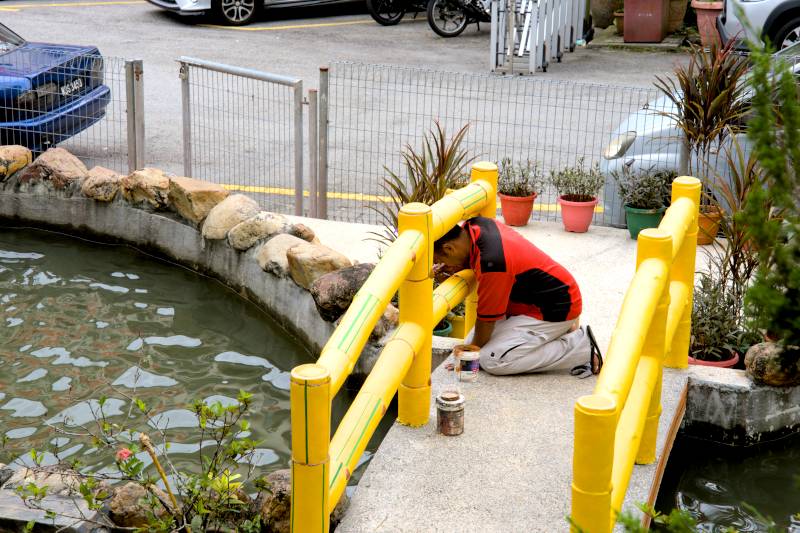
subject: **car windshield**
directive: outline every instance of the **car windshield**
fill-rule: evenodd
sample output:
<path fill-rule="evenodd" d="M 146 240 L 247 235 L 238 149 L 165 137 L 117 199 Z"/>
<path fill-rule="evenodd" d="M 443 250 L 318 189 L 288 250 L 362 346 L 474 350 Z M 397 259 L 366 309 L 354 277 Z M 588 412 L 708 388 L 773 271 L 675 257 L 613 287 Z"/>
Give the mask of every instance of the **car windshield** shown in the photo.
<path fill-rule="evenodd" d="M 0 22 L 0 54 L 3 54 L 12 50 L 20 46 L 25 43 L 24 39 L 12 31 Z"/>

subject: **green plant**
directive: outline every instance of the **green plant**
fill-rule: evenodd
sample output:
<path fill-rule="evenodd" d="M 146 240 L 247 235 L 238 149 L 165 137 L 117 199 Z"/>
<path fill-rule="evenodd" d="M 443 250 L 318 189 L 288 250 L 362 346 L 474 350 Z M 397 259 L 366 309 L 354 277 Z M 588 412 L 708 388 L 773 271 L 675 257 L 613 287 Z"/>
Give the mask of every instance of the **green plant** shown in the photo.
<path fill-rule="evenodd" d="M 627 168 L 622 172 L 615 172 L 611 174 L 617 183 L 624 205 L 640 209 L 658 209 L 665 206 L 665 199 L 669 198 L 670 186 L 676 174 L 668 171 L 644 171 L 634 172 Z"/>
<path fill-rule="evenodd" d="M 402 174 L 396 173 L 385 167 L 387 174 L 383 181 L 382 188 L 389 200 L 381 200 L 381 208 L 369 207 L 378 213 L 383 223 L 384 229 L 382 233 L 373 233 L 374 240 L 387 244 L 393 242 L 397 235 L 398 212 L 404 204 L 418 202 L 430 205 L 443 198 L 448 189 L 457 187 L 465 184 L 468 167 L 475 159 L 461 146 L 470 125 L 464 125 L 449 141 L 445 130 L 439 122 L 435 121 L 434 127 L 423 135 L 422 149 L 418 151 L 407 144 L 400 154 L 406 171 Z"/>
<path fill-rule="evenodd" d="M 567 167 L 557 171 L 551 171 L 550 177 L 550 181 L 555 188 L 560 196 L 569 201 L 582 202 L 591 201 L 595 199 L 606 181 L 599 169 L 599 165 L 596 164 L 587 168 L 584 167 L 584 158 L 582 157 L 577 159 L 575 166 Z"/>
<path fill-rule="evenodd" d="M 536 194 L 540 191 L 543 177 L 536 161 L 527 160 L 524 164 L 520 163 L 514 164 L 510 158 L 505 158 L 500 162 L 498 181 L 498 192 L 507 196 L 520 197 L 527 197 Z"/>
<path fill-rule="evenodd" d="M 717 269 L 712 268 L 708 271 L 699 273 L 693 295 L 693 300 L 691 329 L 690 354 L 693 358 L 706 361 L 718 361 L 728 359 L 731 351 L 737 347 L 739 342 L 739 329 L 737 319 L 741 305 L 734 296 L 721 278 Z"/>

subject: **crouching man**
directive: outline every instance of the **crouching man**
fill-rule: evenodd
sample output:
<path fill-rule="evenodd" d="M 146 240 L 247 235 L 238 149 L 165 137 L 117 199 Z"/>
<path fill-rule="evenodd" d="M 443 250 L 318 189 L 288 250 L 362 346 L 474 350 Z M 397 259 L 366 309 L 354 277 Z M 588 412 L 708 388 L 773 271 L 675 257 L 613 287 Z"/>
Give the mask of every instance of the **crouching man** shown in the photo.
<path fill-rule="evenodd" d="M 514 230 L 493 219 L 476 217 L 454 227 L 434 244 L 434 262 L 442 266 L 440 272 L 453 272 L 467 267 L 475 271 L 478 285 L 477 319 L 471 343 L 480 347 L 480 366 L 486 372 L 503 375 L 562 370 L 570 370 L 573 375 L 584 377 L 598 373 L 602 365 L 602 356 L 590 328 L 579 328 L 579 318 L 582 308 L 581 294 L 575 279 L 567 270 Z"/>

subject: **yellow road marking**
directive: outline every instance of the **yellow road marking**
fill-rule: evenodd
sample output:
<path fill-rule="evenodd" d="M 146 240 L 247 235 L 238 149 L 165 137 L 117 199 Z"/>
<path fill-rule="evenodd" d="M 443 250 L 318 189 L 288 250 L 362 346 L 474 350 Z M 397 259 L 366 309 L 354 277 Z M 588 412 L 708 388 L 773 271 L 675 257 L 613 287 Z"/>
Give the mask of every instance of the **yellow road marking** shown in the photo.
<path fill-rule="evenodd" d="M 109 0 L 105 1 L 73 2 L 48 3 L 28 4 L 17 4 L 0 8 L 3 11 L 17 11 L 21 9 L 47 8 L 60 7 L 85 7 L 108 6 L 142 4 L 147 3 L 143 0 Z"/>
<path fill-rule="evenodd" d="M 294 189 L 274 187 L 248 186 L 227 184 L 221 184 L 223 188 L 230 191 L 270 194 L 285 196 L 294 196 L 295 192 Z M 329 199 L 350 200 L 369 202 L 391 201 L 391 197 L 379 195 L 373 195 L 358 193 L 350 193 L 328 192 L 327 196 Z M 534 203 L 533 210 L 543 212 L 556 212 L 561 210 L 558 204 L 541 204 Z M 604 209 L 602 205 L 597 205 L 593 211 L 597 213 L 603 213 Z M 309 191 L 303 190 L 303 197 L 310 197 Z"/>
<path fill-rule="evenodd" d="M 299 29 L 305 29 L 354 25 L 373 23 L 375 22 L 371 19 L 359 20 L 342 22 L 320 23 L 305 24 L 278 26 L 254 27 L 237 27 L 220 25 L 202 24 L 199 26 L 210 28 L 222 29 L 240 31 L 273 31 Z"/>

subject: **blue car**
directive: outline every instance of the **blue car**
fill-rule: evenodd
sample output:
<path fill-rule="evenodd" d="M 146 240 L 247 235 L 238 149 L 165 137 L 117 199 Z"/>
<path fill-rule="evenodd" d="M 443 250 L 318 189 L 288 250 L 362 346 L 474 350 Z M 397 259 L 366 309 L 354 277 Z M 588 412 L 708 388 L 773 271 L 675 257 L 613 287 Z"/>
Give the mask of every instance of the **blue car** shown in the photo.
<path fill-rule="evenodd" d="M 61 45 L 28 42 L 0 23 L 0 145 L 20 144 L 37 153 L 66 140 L 94 124 L 104 117 L 106 108 L 110 100 L 110 90 L 104 83 L 104 61 L 96 47 Z"/>

